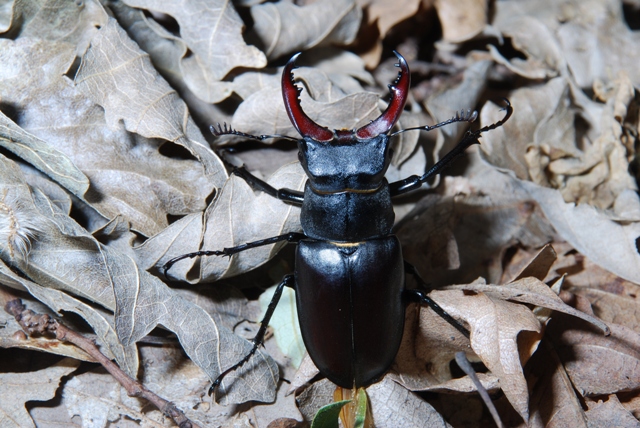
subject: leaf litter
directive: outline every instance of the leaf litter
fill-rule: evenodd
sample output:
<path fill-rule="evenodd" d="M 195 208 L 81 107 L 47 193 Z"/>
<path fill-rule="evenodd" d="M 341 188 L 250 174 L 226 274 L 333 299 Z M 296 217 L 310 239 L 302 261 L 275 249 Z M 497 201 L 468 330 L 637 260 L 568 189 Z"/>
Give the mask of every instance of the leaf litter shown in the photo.
<path fill-rule="evenodd" d="M 481 426 L 488 420 L 469 380 L 451 364 L 455 352 L 464 351 L 494 399 L 506 426 L 597 426 L 613 420 L 630 427 L 640 418 L 639 379 L 640 203 L 637 192 L 638 74 L 631 52 L 637 51 L 637 4 L 610 0 L 577 2 L 464 0 L 452 2 L 375 1 L 225 2 L 187 1 L 179 7 L 155 1 L 29 1 L 10 2 L 0 10 L 0 157 L 0 291 L 4 302 L 18 296 L 35 310 L 61 317 L 64 323 L 90 335 L 108 357 L 179 407 L 201 426 L 267 425 L 279 418 L 302 420 L 333 400 L 332 386 L 321 380 L 307 357 L 298 372 L 272 339 L 244 368 L 226 378 L 215 405 L 204 395 L 211 379 L 247 352 L 251 335 L 260 312 L 238 289 L 267 288 L 293 269 L 291 255 L 282 245 L 263 247 L 227 258 L 206 258 L 180 262 L 163 278 L 160 267 L 172 257 L 201 249 L 219 249 L 300 229 L 299 210 L 251 189 L 243 180 L 228 176 L 214 149 L 240 143 L 241 138 L 206 140 L 208 125 L 225 122 L 245 133 L 297 136 L 283 109 L 279 85 L 282 63 L 298 50 L 306 50 L 294 75 L 303 89 L 302 106 L 314 121 L 333 128 L 354 128 L 377 116 L 388 100 L 385 85 L 394 78 L 390 49 L 405 54 L 414 73 L 413 94 L 399 124 L 404 127 L 436 123 L 463 109 L 479 108 L 482 126 L 499 118 L 500 97 L 510 98 L 515 114 L 505 126 L 490 132 L 443 176 L 398 205 L 396 229 L 406 257 L 433 288 L 432 298 L 472 331 L 468 340 L 427 308 L 408 307 L 402 347 L 390 374 L 367 390 L 376 426 Z M 36 349 L 75 360 L 52 356 L 48 365 L 24 368 L 19 381 L 51 379 L 46 389 L 19 388 L 11 381 L 13 362 L 1 371 L 0 418 L 13 426 L 44 425 L 46 421 L 94 421 L 92 426 L 131 423 L 167 427 L 164 416 L 124 390 L 94 364 L 74 373 L 80 361 L 91 361 L 80 349 L 48 337 L 26 337 L 11 316 L 0 317 L 0 345 L 9 357 Z M 398 136 L 389 180 L 421 173 L 454 145 L 466 129 L 455 125 L 429 135 L 413 132 Z M 229 160 L 256 166 L 254 171 L 275 186 L 302 190 L 305 178 L 298 164 L 263 165 L 262 149 L 225 153 Z M 64 398 L 48 408 L 32 402 L 52 399 L 56 392 Z M 287 160 L 289 147 L 268 140 Z M 288 305 L 282 317 L 295 319 L 295 307 Z M 291 391 L 278 381 L 280 375 L 293 380 Z M 232 408 L 225 404 L 266 402 Z"/>

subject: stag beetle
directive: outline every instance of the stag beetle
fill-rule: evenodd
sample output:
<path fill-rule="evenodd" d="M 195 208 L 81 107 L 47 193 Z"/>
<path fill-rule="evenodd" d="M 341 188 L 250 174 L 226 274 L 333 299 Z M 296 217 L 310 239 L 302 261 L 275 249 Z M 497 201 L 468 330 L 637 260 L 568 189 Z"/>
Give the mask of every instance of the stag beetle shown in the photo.
<path fill-rule="evenodd" d="M 443 310 L 422 291 L 405 289 L 405 272 L 417 276 L 413 267 L 404 261 L 399 240 L 391 232 L 394 216 L 391 198 L 419 188 L 427 180 L 440 172 L 467 148 L 478 141 L 482 133 L 502 126 L 512 114 L 512 107 L 506 99 L 505 115 L 502 120 L 473 132 L 468 131 L 455 147 L 424 174 L 389 183 L 384 177 L 391 161 L 390 137 L 411 129 L 431 130 L 455 122 L 473 122 L 478 114 L 474 111 L 457 113 L 453 118 L 435 125 L 412 128 L 390 133 L 402 112 L 409 94 L 410 74 L 406 60 L 394 50 L 400 71 L 395 82 L 390 86 L 391 100 L 387 108 L 378 118 L 356 130 L 331 130 L 316 123 L 302 110 L 299 98 L 301 90 L 294 82 L 292 74 L 298 54 L 294 55 L 285 66 L 282 77 L 283 99 L 289 119 L 302 138 L 297 140 L 299 160 L 308 177 L 304 192 L 275 188 L 254 176 L 243 167 L 233 167 L 232 173 L 241 177 L 252 187 L 284 201 L 302 207 L 300 216 L 303 233 L 290 233 L 215 251 L 198 251 L 173 258 L 164 265 L 164 273 L 179 260 L 201 256 L 229 256 L 252 248 L 284 241 L 297 244 L 294 274 L 286 275 L 278 286 L 253 343 L 253 348 L 242 360 L 219 375 L 210 388 L 210 395 L 227 374 L 245 364 L 262 343 L 267 326 L 285 286 L 294 288 L 301 331 L 308 353 L 322 374 L 334 383 L 344 388 L 365 387 L 379 380 L 388 370 L 398 351 L 402 337 L 407 301 L 417 301 L 427 304 L 467 336 L 469 332 Z M 283 136 L 245 134 L 218 124 L 218 128 L 210 127 L 214 136 L 237 135 L 259 140 Z"/>

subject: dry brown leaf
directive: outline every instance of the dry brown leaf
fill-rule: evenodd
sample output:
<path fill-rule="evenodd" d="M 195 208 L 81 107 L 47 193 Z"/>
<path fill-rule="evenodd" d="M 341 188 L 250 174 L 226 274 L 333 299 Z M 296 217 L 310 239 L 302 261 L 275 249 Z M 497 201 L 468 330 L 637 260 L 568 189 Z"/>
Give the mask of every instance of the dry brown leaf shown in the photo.
<path fill-rule="evenodd" d="M 555 77 L 559 74 L 567 75 L 567 67 L 557 40 L 552 31 L 539 20 L 529 15 L 515 17 L 498 15 L 494 24 L 498 26 L 503 35 L 511 38 L 511 42 L 514 48 L 523 53 L 526 59 L 517 57 L 506 59 L 495 45 L 489 46 L 489 51 L 496 62 L 505 66 L 515 73 L 530 79 L 546 79 Z"/>
<path fill-rule="evenodd" d="M 44 401 L 54 398 L 62 377 L 74 371 L 79 365 L 79 361 L 67 358 L 52 366 L 38 371 L 23 373 L 0 373 L 0 394 L 3 398 L 0 402 L 0 425 L 9 428 L 23 428 L 36 426 L 25 407 L 26 401 Z"/>
<path fill-rule="evenodd" d="M 347 95 L 340 89 L 333 85 L 326 75 L 320 72 L 302 68 L 295 71 L 296 76 L 302 79 L 307 90 L 303 90 L 300 97 L 302 106 L 307 115 L 317 122 L 331 129 L 353 129 L 366 123 L 379 115 L 378 103 L 379 97 L 373 93 L 361 92 Z M 289 120 L 282 99 L 282 91 L 279 85 L 280 79 L 261 80 L 262 89 L 249 96 L 238 108 L 234 114 L 232 123 L 234 128 L 243 132 L 257 134 L 282 134 L 298 138 L 299 135 Z M 314 94 L 321 99 L 314 99 Z"/>
<path fill-rule="evenodd" d="M 448 425 L 442 416 L 438 413 L 434 407 L 411 392 L 403 388 L 388 378 L 384 378 L 383 380 L 367 388 L 370 404 L 375 426 L 380 427 L 389 427 L 406 428 L 418 426 L 439 427 L 447 427 Z M 409 412 L 403 409 L 411 409 Z"/>
<path fill-rule="evenodd" d="M 556 314 L 549 325 L 548 332 L 572 382 L 579 393 L 584 396 L 592 396 L 615 393 L 623 391 L 637 390 L 640 385 L 640 378 L 638 374 L 638 367 L 640 359 L 640 335 L 625 327 L 615 324 L 608 324 L 612 332 L 611 337 L 605 337 L 599 332 L 584 328 L 584 324 L 580 324 L 574 319 L 568 319 L 564 314 Z"/>
<path fill-rule="evenodd" d="M 4 263 L 0 260 L 0 275 L 3 279 L 3 284 L 8 279 L 20 283 L 30 294 L 56 312 L 61 315 L 63 311 L 75 313 L 90 325 L 96 334 L 95 339 L 103 354 L 112 359 L 116 359 L 121 369 L 130 376 L 135 378 L 139 368 L 138 354 L 135 345 L 131 344 L 124 346 L 119 340 L 115 330 L 114 319 L 112 314 L 101 309 L 92 307 L 58 290 L 42 287 L 26 279 L 20 277 L 7 268 Z M 56 339 L 53 348 L 66 347 L 65 342 L 60 343 Z M 84 354 L 83 350 L 77 349 L 78 354 Z M 45 351 L 52 352 L 42 347 Z M 86 355 L 83 359 L 87 360 Z M 93 361 L 90 357 L 88 360 Z"/>
<path fill-rule="evenodd" d="M 560 194 L 555 190 L 541 187 L 529 182 L 519 181 L 518 185 L 536 200 L 544 212 L 546 216 L 562 237 L 581 253 L 595 261 L 601 266 L 623 278 L 636 283 L 640 283 L 640 273 L 636 267 L 640 265 L 640 255 L 637 250 L 636 241 L 640 234 L 640 223 L 634 223 L 620 224 L 612 220 L 605 214 L 586 204 L 577 205 L 565 203 Z M 591 238 L 598 236 L 597 241 Z"/>
<path fill-rule="evenodd" d="M 253 31 L 261 43 L 268 58 L 275 59 L 285 54 L 289 54 L 319 46 L 333 43 L 348 44 L 352 42 L 356 35 L 359 28 L 362 12 L 353 0 L 324 0 L 301 6 L 288 2 L 267 3 L 251 6 L 251 14 L 254 21 Z"/>
<path fill-rule="evenodd" d="M 214 185 L 220 185 L 225 178 L 221 163 L 205 144 L 201 133 L 189 116 L 186 106 L 175 91 L 161 78 L 153 68 L 146 53 L 138 48 L 113 18 L 92 40 L 91 48 L 83 56 L 82 63 L 75 78 L 75 83 L 77 87 L 105 109 L 105 119 L 113 128 L 122 119 L 127 130 L 149 138 L 161 138 L 182 145 L 203 163 L 205 176 L 209 178 Z M 112 88 L 119 88 L 115 92 Z"/>
<path fill-rule="evenodd" d="M 522 371 L 522 365 L 530 355 L 535 348 L 527 347 L 523 351 L 518 348 L 518 335 L 523 332 L 540 333 L 541 329 L 540 325 L 534 314 L 524 306 L 490 298 L 486 294 L 465 295 L 461 292 L 453 291 L 433 291 L 430 296 L 448 313 L 453 316 L 464 320 L 469 326 L 471 335 L 470 339 L 472 349 L 495 376 L 499 378 L 501 388 L 511 403 L 524 420 L 528 420 L 529 414 L 528 406 L 529 398 L 527 384 Z"/>
<path fill-rule="evenodd" d="M 11 103 L 21 110 L 17 125 L 62 153 L 91 180 L 91 189 L 84 197 L 99 212 L 108 217 L 123 214 L 134 224 L 134 228 L 150 234 L 166 225 L 168 212 L 182 213 L 204 206 L 204 200 L 213 186 L 215 175 L 207 177 L 197 170 L 203 166 L 191 160 L 170 160 L 158 153 L 160 142 L 128 135 L 119 124 L 114 131 L 106 126 L 102 108 L 95 105 L 76 89 L 64 74 L 73 60 L 73 47 L 66 44 L 52 43 L 21 37 L 17 42 L 4 39 L 0 53 L 5 68 L 14 71 L 1 79 L 0 95 L 5 103 Z M 62 160 L 49 156 L 34 164 L 42 169 L 57 169 L 57 175 L 78 176 L 69 162 L 63 167 L 69 171 L 59 171 Z M 21 140 L 15 144 L 29 144 L 28 135 L 22 132 Z M 71 183 L 69 190 L 76 194 L 81 189 Z M 217 158 L 209 151 L 207 155 L 215 163 Z M 218 174 L 225 174 L 217 164 Z"/>
<path fill-rule="evenodd" d="M 89 187 L 89 179 L 75 166 L 71 160 L 61 152 L 18 126 L 0 111 L 0 145 L 40 170 L 77 197 L 82 198 Z"/>
<path fill-rule="evenodd" d="M 125 346 L 135 343 L 160 324 L 177 335 L 186 353 L 213 379 L 219 374 L 222 366 L 227 366 L 235 362 L 237 353 L 249 352 L 250 343 L 232 334 L 228 327 L 217 325 L 203 309 L 181 297 L 157 278 L 138 268 L 130 257 L 102 245 L 38 191 L 31 194 L 17 166 L 5 158 L 1 158 L 3 162 L 0 178 L 0 186 L 6 195 L 5 200 L 13 203 L 1 213 L 15 216 L 24 236 L 19 238 L 28 242 L 28 261 L 20 250 L 11 255 L 7 250 L 1 253 L 3 260 L 39 285 L 81 297 L 115 312 L 115 328 L 120 342 Z M 257 356 L 239 372 L 241 382 L 232 382 L 236 376 L 229 376 L 224 386 L 227 393 L 221 402 L 241 402 L 251 400 L 271 401 L 274 397 L 274 388 L 278 378 L 277 366 L 269 357 L 259 351 Z M 255 383 L 263 388 L 245 388 L 244 382 Z M 245 369 L 251 374 L 242 375 Z"/>
<path fill-rule="evenodd" d="M 481 283 L 474 283 L 467 285 L 458 285 L 448 286 L 447 289 L 459 289 L 463 290 L 481 292 L 493 297 L 502 299 L 516 301 L 550 309 L 580 318 L 590 323 L 601 330 L 603 334 L 609 334 L 610 332 L 606 324 L 600 320 L 590 315 L 575 309 L 567 305 L 545 284 L 535 278 L 530 277 L 520 279 L 511 283 L 499 286 L 492 285 Z"/>
<path fill-rule="evenodd" d="M 299 230 L 299 209 L 275 199 L 264 193 L 255 194 L 245 181 L 233 176 L 222 190 L 220 196 L 205 214 L 205 229 L 202 247 L 219 249 Z M 205 258 L 201 261 L 200 278 L 204 280 L 229 276 L 255 268 L 270 259 L 282 245 L 261 247 L 235 255 L 230 258 L 212 257 Z M 306 178 L 299 164 L 290 164 L 277 171 L 268 182 L 276 188 L 289 188 L 295 190 L 303 190 Z"/>
<path fill-rule="evenodd" d="M 587 421 L 580 402 L 577 398 L 570 380 L 556 353 L 546 340 L 542 340 L 541 351 L 533 356 L 527 366 L 527 374 L 532 374 L 536 380 L 531 394 L 530 407 L 531 416 L 527 425 L 534 427 L 546 427 L 550 428 L 579 427 L 587 428 Z"/>
<path fill-rule="evenodd" d="M 459 43 L 471 39 L 482 31 L 487 23 L 487 13 L 488 9 L 487 0 L 436 0 L 434 4 L 442 27 L 443 39 L 448 42 L 455 43 Z"/>
<path fill-rule="evenodd" d="M 20 37 L 27 37 L 38 39 L 68 43 L 75 46 L 77 56 L 82 54 L 88 46 L 91 39 L 102 26 L 106 25 L 108 16 L 101 4 L 95 1 L 85 1 L 81 2 L 50 0 L 25 0 L 23 1 L 6 2 L 5 5 L 13 8 L 11 15 L 12 19 L 11 29 L 17 31 Z"/>
<path fill-rule="evenodd" d="M 241 36 L 244 24 L 231 3 L 220 0 L 214 1 L 192 1 L 184 3 L 175 3 L 152 0 L 125 0 L 126 5 L 167 14 L 174 18 L 180 26 L 180 38 L 173 35 L 152 21 L 147 21 L 147 25 L 168 42 L 175 43 L 179 54 L 177 58 L 179 72 L 192 93 L 206 102 L 220 102 L 231 94 L 229 84 L 219 82 L 233 69 L 240 67 L 261 68 L 266 65 L 266 57 L 256 47 L 247 45 Z"/>
<path fill-rule="evenodd" d="M 587 298 L 590 302 L 594 313 L 599 318 L 606 322 L 621 325 L 640 333 L 640 318 L 639 313 L 640 307 L 640 303 L 637 298 L 638 294 L 634 294 L 635 298 L 630 296 L 623 296 L 604 291 L 594 288 L 581 288 L 573 287 L 571 292 Z M 608 285 L 612 283 L 603 282 L 602 285 Z M 636 286 L 636 291 L 640 288 Z"/>
<path fill-rule="evenodd" d="M 585 400 L 588 407 L 586 414 L 589 427 L 596 427 L 607 426 L 623 428 L 634 428 L 638 426 L 638 419 L 622 405 L 616 395 L 610 395 L 606 401 L 601 400 L 597 401 Z"/>

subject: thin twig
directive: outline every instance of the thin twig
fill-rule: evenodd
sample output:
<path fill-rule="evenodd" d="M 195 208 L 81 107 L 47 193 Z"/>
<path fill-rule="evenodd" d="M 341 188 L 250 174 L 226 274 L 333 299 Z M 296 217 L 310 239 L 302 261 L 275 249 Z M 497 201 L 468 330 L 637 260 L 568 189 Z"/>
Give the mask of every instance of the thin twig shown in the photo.
<path fill-rule="evenodd" d="M 61 324 L 57 320 L 46 314 L 37 314 L 31 310 L 27 309 L 20 299 L 14 299 L 6 303 L 5 310 L 14 317 L 27 335 L 40 334 L 54 334 L 58 340 L 72 343 L 85 351 L 101 364 L 125 389 L 130 397 L 141 397 L 152 403 L 167 416 L 173 419 L 180 428 L 199 428 L 199 426 L 188 419 L 183 412 L 172 403 L 158 396 L 143 385 L 123 372 L 118 366 L 101 352 L 93 341 Z"/>

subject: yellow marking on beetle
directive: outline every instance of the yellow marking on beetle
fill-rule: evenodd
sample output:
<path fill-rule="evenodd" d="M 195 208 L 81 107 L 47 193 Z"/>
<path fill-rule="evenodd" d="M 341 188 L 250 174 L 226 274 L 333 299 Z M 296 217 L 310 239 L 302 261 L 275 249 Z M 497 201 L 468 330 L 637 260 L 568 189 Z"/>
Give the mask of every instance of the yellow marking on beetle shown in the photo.
<path fill-rule="evenodd" d="M 361 242 L 338 242 L 330 241 L 330 243 L 336 246 L 341 247 L 353 247 L 357 246 L 361 244 Z"/>

